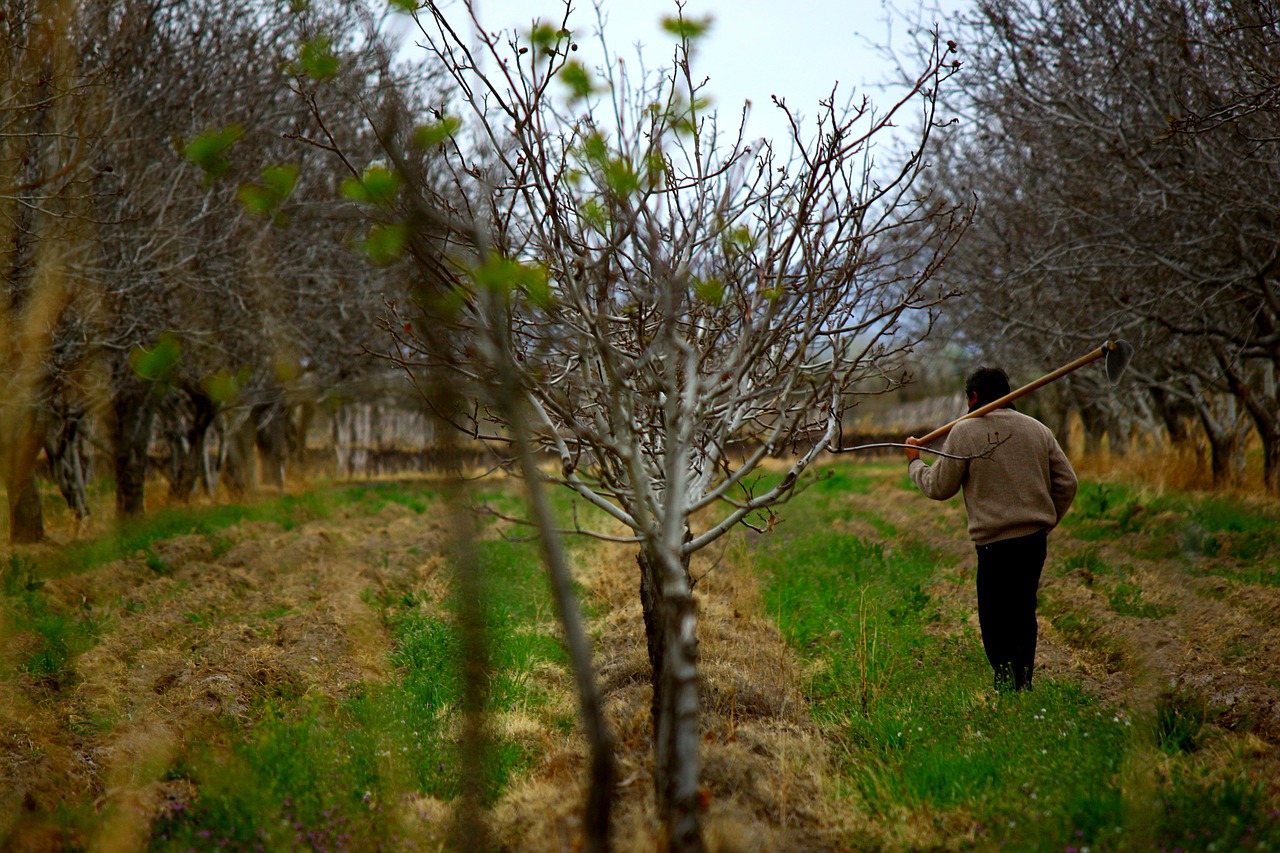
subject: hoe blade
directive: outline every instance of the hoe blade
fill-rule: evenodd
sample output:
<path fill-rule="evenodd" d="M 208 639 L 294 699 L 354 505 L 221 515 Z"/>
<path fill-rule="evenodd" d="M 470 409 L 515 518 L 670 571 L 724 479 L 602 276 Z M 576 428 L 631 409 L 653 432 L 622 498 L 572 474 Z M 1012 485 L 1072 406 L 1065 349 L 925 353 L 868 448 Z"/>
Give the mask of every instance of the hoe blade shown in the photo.
<path fill-rule="evenodd" d="M 1105 358 L 1105 369 L 1108 380 L 1113 384 L 1117 383 L 1132 359 L 1134 352 L 1133 346 L 1124 340 L 1117 340 L 1109 344 Z"/>

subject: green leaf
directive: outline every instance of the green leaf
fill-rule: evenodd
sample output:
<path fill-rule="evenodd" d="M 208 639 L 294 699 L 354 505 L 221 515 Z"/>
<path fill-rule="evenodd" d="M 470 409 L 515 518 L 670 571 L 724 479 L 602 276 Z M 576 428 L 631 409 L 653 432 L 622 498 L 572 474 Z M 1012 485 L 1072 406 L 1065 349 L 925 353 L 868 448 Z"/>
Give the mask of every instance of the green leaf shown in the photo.
<path fill-rule="evenodd" d="M 571 35 L 569 31 L 564 29 L 558 29 L 552 25 L 538 21 L 527 34 L 529 40 L 538 56 L 553 56 L 559 53 L 559 44 L 561 40 L 568 39 Z"/>
<path fill-rule="evenodd" d="M 497 253 L 491 253 L 486 257 L 485 261 L 473 269 L 473 276 L 477 284 L 485 288 L 502 293 L 508 293 L 515 286 L 518 275 L 518 263 Z"/>
<path fill-rule="evenodd" d="M 577 102 L 590 96 L 595 90 L 595 85 L 592 77 L 583 65 L 575 60 L 565 64 L 559 74 L 560 78 L 569 89 L 571 102 Z"/>
<path fill-rule="evenodd" d="M 390 265 L 402 257 L 408 241 L 408 227 L 401 223 L 375 224 L 370 230 L 362 245 L 363 251 L 372 263 L 379 266 Z"/>
<path fill-rule="evenodd" d="M 598 164 L 604 164 L 608 159 L 609 152 L 607 144 L 603 135 L 597 132 L 593 132 L 584 138 L 583 143 L 583 152 L 587 159 Z"/>
<path fill-rule="evenodd" d="M 639 186 L 639 177 L 635 169 L 627 159 L 619 158 L 610 161 L 603 169 L 606 186 L 617 196 L 626 196 L 635 192 Z"/>
<path fill-rule="evenodd" d="M 203 170 L 210 179 L 220 178 L 230 171 L 231 165 L 227 155 L 230 149 L 243 135 L 243 128 L 236 123 L 219 129 L 206 131 L 187 143 L 179 140 L 178 146 L 183 156 L 190 162 Z"/>
<path fill-rule="evenodd" d="M 694 41 L 704 36 L 710 31 L 713 21 L 712 16 L 707 16 L 700 19 L 687 19 L 682 16 L 665 16 L 661 22 L 662 28 L 667 32 L 683 40 Z"/>
<path fill-rule="evenodd" d="M 368 195 L 361 180 L 355 177 L 348 177 L 340 183 L 339 190 L 342 196 L 354 202 L 363 203 L 368 201 Z"/>
<path fill-rule="evenodd" d="M 608 228 L 609 218 L 605 208 L 597 198 L 588 198 L 580 206 L 579 213 L 585 223 L 590 227 L 602 233 Z"/>
<path fill-rule="evenodd" d="M 169 331 L 161 334 L 152 348 L 136 347 L 130 352 L 129 359 L 131 367 L 139 378 L 152 382 L 163 382 L 169 379 L 176 368 L 181 352 L 181 346 L 177 337 Z"/>
<path fill-rule="evenodd" d="M 416 128 L 413 134 L 413 142 L 416 147 L 425 151 L 429 151 L 451 138 L 461 125 L 460 119 L 453 117 L 446 117 L 437 122 Z"/>
<path fill-rule="evenodd" d="M 754 249 L 758 243 L 757 239 L 748 227 L 740 226 L 726 231 L 723 235 L 722 241 L 725 251 L 730 254 L 740 254 L 748 252 Z"/>
<path fill-rule="evenodd" d="M 725 287 L 722 281 L 715 278 L 695 281 L 693 290 L 696 296 L 701 300 L 712 306 L 719 307 L 723 302 Z"/>
<path fill-rule="evenodd" d="M 254 184 L 245 184 L 240 187 L 237 194 L 240 201 L 248 213 L 258 215 L 270 215 L 274 210 L 276 203 L 276 196 L 267 189 Z"/>
<path fill-rule="evenodd" d="M 539 264 L 526 263 L 494 253 L 486 258 L 485 262 L 473 270 L 474 279 L 479 286 L 504 294 L 516 292 L 523 293 L 532 304 L 545 310 L 553 305 L 553 297 L 547 270 Z"/>
<path fill-rule="evenodd" d="M 647 154 L 645 160 L 648 181 L 651 185 L 658 186 L 662 184 L 668 172 L 668 162 L 666 157 L 659 148 L 653 148 Z"/>
<path fill-rule="evenodd" d="M 282 201 L 290 195 L 295 187 L 299 173 L 299 166 L 292 164 L 264 167 L 262 174 L 262 182 L 264 187 L 273 193 Z"/>
<path fill-rule="evenodd" d="M 416 11 L 418 7 L 416 0 L 389 0 L 389 6 L 394 10 L 406 13 L 412 13 Z"/>
<path fill-rule="evenodd" d="M 233 403 L 239 398 L 242 390 L 243 382 L 240 375 L 233 374 L 223 368 L 204 378 L 201 384 L 209 398 L 217 403 L 225 405 Z"/>
<path fill-rule="evenodd" d="M 279 210 L 296 185 L 299 170 L 296 165 L 267 166 L 262 173 L 262 182 L 258 184 L 246 184 L 239 187 L 238 198 L 249 214 L 273 217 L 277 224 L 282 224 L 288 220 Z"/>
<path fill-rule="evenodd" d="M 386 166 L 378 165 L 370 165 L 359 178 L 347 178 L 340 184 L 340 191 L 342 195 L 352 201 L 386 207 L 393 204 L 400 187 L 400 180 L 398 175 Z"/>
<path fill-rule="evenodd" d="M 334 49 L 331 37 L 327 34 L 321 33 L 314 38 L 303 42 L 300 46 L 296 68 L 298 73 L 319 81 L 329 80 L 337 75 L 342 64 Z"/>
<path fill-rule="evenodd" d="M 292 356 L 279 356 L 274 363 L 274 373 L 276 381 L 283 384 L 287 384 L 297 379 L 302 373 L 303 368 L 298 359 Z"/>
<path fill-rule="evenodd" d="M 554 304 L 554 297 L 550 284 L 550 277 L 546 268 L 539 264 L 522 263 L 518 265 L 516 281 L 520 291 L 525 294 L 531 304 L 542 310 L 549 310 Z"/>

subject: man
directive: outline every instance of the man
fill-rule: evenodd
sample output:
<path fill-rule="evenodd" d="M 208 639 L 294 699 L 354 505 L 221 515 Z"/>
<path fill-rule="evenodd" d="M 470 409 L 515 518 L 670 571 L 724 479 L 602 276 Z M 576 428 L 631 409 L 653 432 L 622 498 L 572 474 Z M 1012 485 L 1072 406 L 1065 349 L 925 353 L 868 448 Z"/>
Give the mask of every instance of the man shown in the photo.
<path fill-rule="evenodd" d="M 917 437 L 906 439 L 910 477 L 923 494 L 935 500 L 947 500 L 963 487 L 970 536 L 976 544 L 978 609 L 983 646 L 994 671 L 996 691 L 1031 687 L 1037 637 L 1036 600 L 1038 585 L 1046 554 L 1047 535 L 1067 513 L 1077 490 L 1077 476 L 1051 431 L 1038 421 L 1016 411 L 1011 404 L 981 416 L 960 421 L 953 427 L 941 450 L 946 453 L 930 465 L 921 460 Z M 1008 377 L 1001 368 L 980 367 L 966 379 L 965 392 L 970 412 L 1011 392 Z"/>

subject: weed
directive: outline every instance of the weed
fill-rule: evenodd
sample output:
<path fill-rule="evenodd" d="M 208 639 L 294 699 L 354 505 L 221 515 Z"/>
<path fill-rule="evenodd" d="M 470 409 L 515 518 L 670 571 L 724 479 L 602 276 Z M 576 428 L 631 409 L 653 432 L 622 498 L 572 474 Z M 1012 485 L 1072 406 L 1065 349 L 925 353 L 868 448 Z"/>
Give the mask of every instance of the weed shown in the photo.
<path fill-rule="evenodd" d="M 73 680 L 74 674 L 69 668 L 71 660 L 92 646 L 101 628 L 101 622 L 91 610 L 82 609 L 78 612 L 69 612 L 44 594 L 38 586 L 8 600 L 10 615 L 10 629 L 29 632 L 36 641 L 20 665 L 20 670 L 32 676 L 41 684 L 53 690 L 61 690 Z"/>
<path fill-rule="evenodd" d="M 1280 821 L 1267 797 L 1262 783 L 1235 776 L 1215 777 L 1194 769 L 1178 767 L 1162 792 L 1162 810 L 1157 842 L 1163 850 L 1274 850 L 1280 843 Z"/>
<path fill-rule="evenodd" d="M 1111 568 L 1107 562 L 1103 560 L 1097 548 L 1087 548 L 1073 551 L 1067 554 L 1057 562 L 1058 574 L 1065 575 L 1076 569 L 1082 570 L 1088 582 L 1095 576 L 1111 572 Z"/>
<path fill-rule="evenodd" d="M 830 495 L 868 494 L 876 482 L 873 478 L 864 474 L 855 474 L 846 467 L 833 467 L 825 470 L 816 480 L 812 488 L 816 493 Z"/>
<path fill-rule="evenodd" d="M 1123 486 L 1103 483 L 1082 483 L 1066 522 L 1080 538 L 1088 540 L 1111 538 L 1116 534 L 1129 534 L 1143 530 L 1149 514 L 1148 508 L 1138 501 L 1136 494 Z"/>
<path fill-rule="evenodd" d="M 1156 705 L 1156 741 L 1160 748 L 1169 755 L 1192 753 L 1198 749 L 1206 721 L 1206 704 L 1203 699 L 1183 693 L 1169 692 L 1159 695 Z"/>
<path fill-rule="evenodd" d="M 1160 605 L 1145 601 L 1141 587 L 1130 581 L 1122 581 L 1113 586 L 1109 599 L 1110 608 L 1119 615 L 1146 618 L 1162 618 L 1176 612 L 1176 608 L 1166 605 Z"/>
<path fill-rule="evenodd" d="M 11 554 L 0 569 L 0 588 L 6 596 L 17 596 L 26 593 L 34 592 L 44 586 L 45 581 L 35 578 L 36 563 L 24 554 Z"/>
<path fill-rule="evenodd" d="M 1079 487 L 1073 506 L 1073 512 L 1079 517 L 1094 519 L 1107 518 L 1116 498 L 1114 487 L 1107 484 L 1097 483 L 1084 483 Z"/>

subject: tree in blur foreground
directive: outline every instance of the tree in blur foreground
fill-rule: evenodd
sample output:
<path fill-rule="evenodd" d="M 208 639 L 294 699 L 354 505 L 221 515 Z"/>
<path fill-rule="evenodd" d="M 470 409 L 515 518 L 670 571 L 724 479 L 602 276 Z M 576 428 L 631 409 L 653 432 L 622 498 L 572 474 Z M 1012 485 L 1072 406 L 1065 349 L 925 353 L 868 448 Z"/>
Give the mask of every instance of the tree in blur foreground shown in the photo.
<path fill-rule="evenodd" d="M 426 124 L 400 110 L 371 115 L 389 162 L 363 170 L 352 189 L 375 218 L 376 249 L 407 253 L 415 272 L 414 297 L 390 317 L 391 358 L 411 372 L 445 422 L 489 447 L 503 467 L 523 475 L 536 492 L 545 482 L 563 486 L 610 519 L 610 529 L 551 529 L 549 515 L 540 517 L 543 539 L 570 531 L 638 545 L 639 587 L 652 669 L 656 801 L 671 850 L 700 850 L 697 618 L 688 560 L 738 524 L 772 528 L 775 507 L 803 489 L 813 459 L 838 441 L 842 415 L 859 394 L 888 392 L 899 384 L 898 358 L 929 331 L 936 307 L 952 294 L 930 282 L 968 220 L 965 205 L 944 203 L 929 190 L 922 150 L 935 126 L 938 92 L 960 63 L 938 42 L 907 95 L 880 113 L 865 99 L 843 109 L 834 94 L 821 104 L 811 128 L 781 99 L 774 104 L 790 121 L 790 154 L 768 139 L 747 143 L 740 126 L 724 127 L 696 70 L 696 43 L 709 24 L 677 15 L 663 23 L 675 40 L 671 67 L 637 75 L 600 40 L 609 63 L 590 69 L 579 60 L 568 5 L 560 22 L 536 21 L 528 31 L 491 33 L 476 20 L 457 20 L 430 2 L 413 13 L 426 49 L 453 80 L 456 98 L 436 104 Z M 592 848 L 607 847 L 607 791 L 587 821 Z M 911 116 L 919 126 L 910 146 L 893 154 L 885 145 L 890 129 Z M 763 463 L 786 455 L 779 478 L 761 478 Z"/>
<path fill-rule="evenodd" d="M 1132 423 L 1181 443 L 1197 434 L 1206 447 L 1214 480 L 1228 483 L 1239 477 L 1250 432 L 1262 443 L 1265 489 L 1280 492 L 1280 201 L 1280 9 L 1271 0 L 1150 0 L 1121 4 L 1084 0 L 1052 4 L 1008 0 L 979 0 L 957 25 L 969 61 L 947 98 L 964 122 L 934 155 L 954 197 L 981 197 L 973 227 L 948 271 L 972 290 L 960 331 L 975 341 L 1002 343 L 1011 359 L 1033 357 L 1037 368 L 1059 362 L 1118 334 L 1138 345 L 1129 392 L 1118 398 L 1093 373 L 1074 374 L 1066 388 L 1091 437 L 1110 434 L 1112 450 L 1123 452 Z"/>

